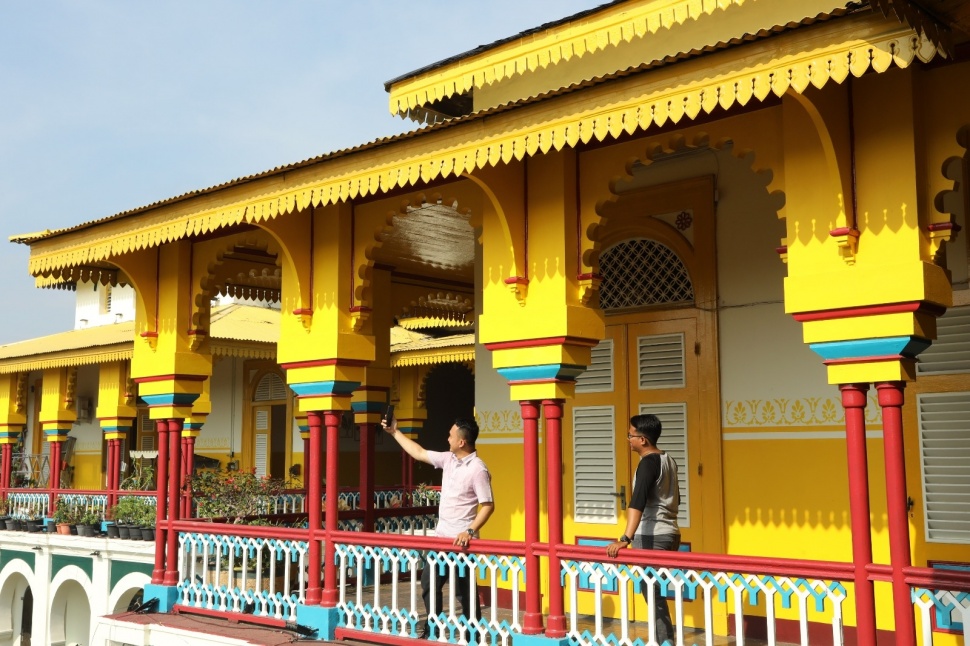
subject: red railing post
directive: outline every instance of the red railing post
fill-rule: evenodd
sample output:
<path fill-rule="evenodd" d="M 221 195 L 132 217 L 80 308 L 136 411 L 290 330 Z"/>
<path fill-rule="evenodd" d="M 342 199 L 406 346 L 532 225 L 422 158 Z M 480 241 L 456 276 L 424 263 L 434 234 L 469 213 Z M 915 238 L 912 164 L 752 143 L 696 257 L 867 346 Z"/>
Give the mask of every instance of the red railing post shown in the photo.
<path fill-rule="evenodd" d="M 546 629 L 546 636 L 552 638 L 561 638 L 566 636 L 566 624 L 564 610 L 563 588 L 559 583 L 561 564 L 558 554 L 558 547 L 563 541 L 562 465 L 562 418 L 564 401 L 560 399 L 543 400 L 543 410 L 546 423 L 546 460 L 548 516 L 549 568 L 549 610 Z"/>
<path fill-rule="evenodd" d="M 540 538 L 538 424 L 539 408 L 537 400 L 519 401 L 523 423 L 524 461 L 525 551 L 526 583 L 526 592 L 525 613 L 523 619 L 523 634 L 540 634 L 543 629 L 541 601 L 542 586 L 539 558 L 535 551 Z"/>
<path fill-rule="evenodd" d="M 166 538 L 167 534 L 165 521 L 167 517 L 168 463 L 168 437 L 169 433 L 167 420 L 155 420 L 158 445 L 157 471 L 157 499 L 156 503 L 157 515 L 155 551 L 155 562 L 151 582 L 153 584 L 162 585 L 166 569 L 165 564 Z"/>
<path fill-rule="evenodd" d="M 337 531 L 338 517 L 339 478 L 338 473 L 339 447 L 339 425 L 341 417 L 341 411 L 324 411 L 324 421 L 327 432 L 326 495 L 324 567 L 324 585 L 320 604 L 325 607 L 335 607 L 339 599 L 337 587 L 337 569 L 335 561 L 336 552 L 333 532 Z"/>
<path fill-rule="evenodd" d="M 49 484 L 49 504 L 48 509 L 52 512 L 55 508 L 57 493 L 60 487 L 60 474 L 61 452 L 62 441 L 54 441 L 50 443 L 50 460 L 49 469 L 50 473 Z"/>
<path fill-rule="evenodd" d="M 169 441 L 168 513 L 167 530 L 167 559 L 163 585 L 174 586 L 178 584 L 178 560 L 176 556 L 178 547 L 178 532 L 173 529 L 172 523 L 180 519 L 180 495 L 181 471 L 182 462 L 180 452 L 182 441 L 181 434 L 184 420 L 180 418 L 168 419 Z"/>
<path fill-rule="evenodd" d="M 309 432 L 309 451 L 304 457 L 307 464 L 306 479 L 307 498 L 306 503 L 308 518 L 309 541 L 308 554 L 308 567 L 305 598 L 307 605 L 318 605 L 321 600 L 321 554 L 319 536 L 322 525 L 321 500 L 321 475 L 320 462 L 322 451 L 321 441 L 322 429 L 322 413 L 315 411 L 307 412 Z"/>
<path fill-rule="evenodd" d="M 876 621 L 873 583 L 868 579 L 867 567 L 873 560 L 871 539 L 870 502 L 868 486 L 868 468 L 864 409 L 867 403 L 868 384 L 842 384 L 840 388 L 845 415 L 849 489 L 849 500 L 851 521 L 855 600 L 858 642 L 862 646 L 876 646 Z"/>
<path fill-rule="evenodd" d="M 915 646 L 916 640 L 914 612 L 910 588 L 904 578 L 903 569 L 911 566 L 908 511 L 908 499 L 906 487 L 905 458 L 901 409 L 904 402 L 904 382 L 885 382 L 876 384 L 879 404 L 882 408 L 886 480 L 887 512 L 888 520 L 896 642 L 897 646 Z"/>
<path fill-rule="evenodd" d="M 183 462 L 182 494 L 183 506 L 181 516 L 183 518 L 190 518 L 193 516 L 192 511 L 193 500 L 192 485 L 192 479 L 194 475 L 194 454 L 196 438 L 193 434 L 184 438 L 184 444 L 183 448 L 185 456 Z"/>

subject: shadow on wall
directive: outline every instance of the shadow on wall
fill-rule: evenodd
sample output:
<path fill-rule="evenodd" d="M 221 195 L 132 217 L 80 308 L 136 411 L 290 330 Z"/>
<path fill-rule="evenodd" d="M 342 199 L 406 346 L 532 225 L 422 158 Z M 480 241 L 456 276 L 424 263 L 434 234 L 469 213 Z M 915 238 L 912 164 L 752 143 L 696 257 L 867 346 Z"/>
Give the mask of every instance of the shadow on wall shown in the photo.
<path fill-rule="evenodd" d="M 475 388 L 474 375 L 466 365 L 450 363 L 437 366 L 429 373 L 425 382 L 425 399 L 428 417 L 419 435 L 419 441 L 427 450 L 448 451 L 447 436 L 455 418 L 459 417 L 474 418 Z M 436 485 L 441 485 L 441 472 L 424 463 L 417 463 L 415 467 L 415 482 L 419 483 L 423 482 Z"/>

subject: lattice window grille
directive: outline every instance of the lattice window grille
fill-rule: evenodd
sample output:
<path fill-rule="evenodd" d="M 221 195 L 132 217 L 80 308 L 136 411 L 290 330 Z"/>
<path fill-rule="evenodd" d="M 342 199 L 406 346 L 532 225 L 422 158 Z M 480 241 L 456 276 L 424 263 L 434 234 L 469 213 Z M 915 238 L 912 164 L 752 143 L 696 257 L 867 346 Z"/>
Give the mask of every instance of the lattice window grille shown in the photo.
<path fill-rule="evenodd" d="M 595 524 L 613 524 L 617 521 L 616 498 L 613 493 L 616 489 L 615 450 L 615 415 L 613 406 L 573 407 L 574 505 L 576 522 Z"/>
<path fill-rule="evenodd" d="M 949 309 L 937 322 L 937 338 L 929 348 L 920 354 L 917 369 L 918 374 L 949 374 L 970 372 L 970 306 Z"/>
<path fill-rule="evenodd" d="M 688 476 L 691 463 L 688 447 L 687 426 L 687 403 L 665 403 L 661 404 L 639 404 L 639 414 L 654 414 L 661 420 L 662 432 L 657 447 L 670 455 L 678 466 L 678 482 L 680 493 L 680 503 L 678 511 L 678 525 L 683 528 L 690 527 L 690 489 Z"/>
<path fill-rule="evenodd" d="M 917 397 L 920 453 L 923 495 L 925 514 L 924 522 L 926 541 L 934 542 L 970 544 L 970 443 L 970 392 L 923 393 Z"/>
<path fill-rule="evenodd" d="M 614 376 L 613 339 L 603 339 L 591 350 L 591 362 L 587 369 L 576 379 L 576 393 L 614 392 Z"/>
<path fill-rule="evenodd" d="M 642 336 L 637 338 L 638 384 L 640 390 L 648 390 L 672 388 L 683 388 L 686 384 L 684 336 L 681 332 L 676 334 Z"/>
<path fill-rule="evenodd" d="M 266 373 L 260 380 L 255 390 L 253 401 L 268 401 L 285 400 L 287 395 L 287 386 L 281 377 L 274 373 Z"/>
<path fill-rule="evenodd" d="M 600 309 L 608 310 L 666 304 L 691 303 L 694 299 L 692 283 L 686 267 L 674 251 L 662 243 L 647 239 L 633 239 L 616 244 L 600 254 L 600 271 L 603 277 L 599 290 Z"/>

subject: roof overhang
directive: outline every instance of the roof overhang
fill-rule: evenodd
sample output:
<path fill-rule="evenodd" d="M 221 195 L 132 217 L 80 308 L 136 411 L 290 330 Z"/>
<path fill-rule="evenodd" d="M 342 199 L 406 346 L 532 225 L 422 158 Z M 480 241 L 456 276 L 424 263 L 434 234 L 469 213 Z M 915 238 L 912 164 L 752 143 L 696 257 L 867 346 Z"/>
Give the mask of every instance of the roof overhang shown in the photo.
<path fill-rule="evenodd" d="M 843 81 L 849 76 L 908 66 L 915 60 L 930 61 L 938 52 L 933 43 L 910 28 L 870 12 L 780 34 L 775 37 L 655 69 L 618 75 L 610 79 L 433 126 L 370 146 L 275 171 L 191 197 L 50 234 L 31 241 L 30 273 L 46 277 L 69 267 L 94 264 L 125 253 L 245 223 L 256 222 L 303 209 L 380 195 L 389 191 L 452 178 L 486 167 L 569 147 L 608 140 L 733 107 Z"/>

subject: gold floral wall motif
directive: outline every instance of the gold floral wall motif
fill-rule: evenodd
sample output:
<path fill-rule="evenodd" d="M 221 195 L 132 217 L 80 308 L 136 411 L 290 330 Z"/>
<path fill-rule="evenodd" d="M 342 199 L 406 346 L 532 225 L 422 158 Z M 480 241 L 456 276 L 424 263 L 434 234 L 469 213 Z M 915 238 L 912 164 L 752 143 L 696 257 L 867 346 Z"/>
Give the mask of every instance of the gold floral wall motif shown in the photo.
<path fill-rule="evenodd" d="M 476 410 L 476 419 L 479 425 L 481 435 L 494 434 L 516 434 L 521 435 L 522 431 L 522 420 L 520 411 L 516 410 L 506 410 L 490 411 Z"/>
<path fill-rule="evenodd" d="M 725 428 L 734 427 L 832 426 L 844 424 L 844 412 L 839 397 L 805 397 L 803 398 L 788 398 L 732 400 L 725 401 L 723 424 Z M 881 411 L 875 395 L 870 393 L 865 413 L 867 424 L 881 425 Z"/>

